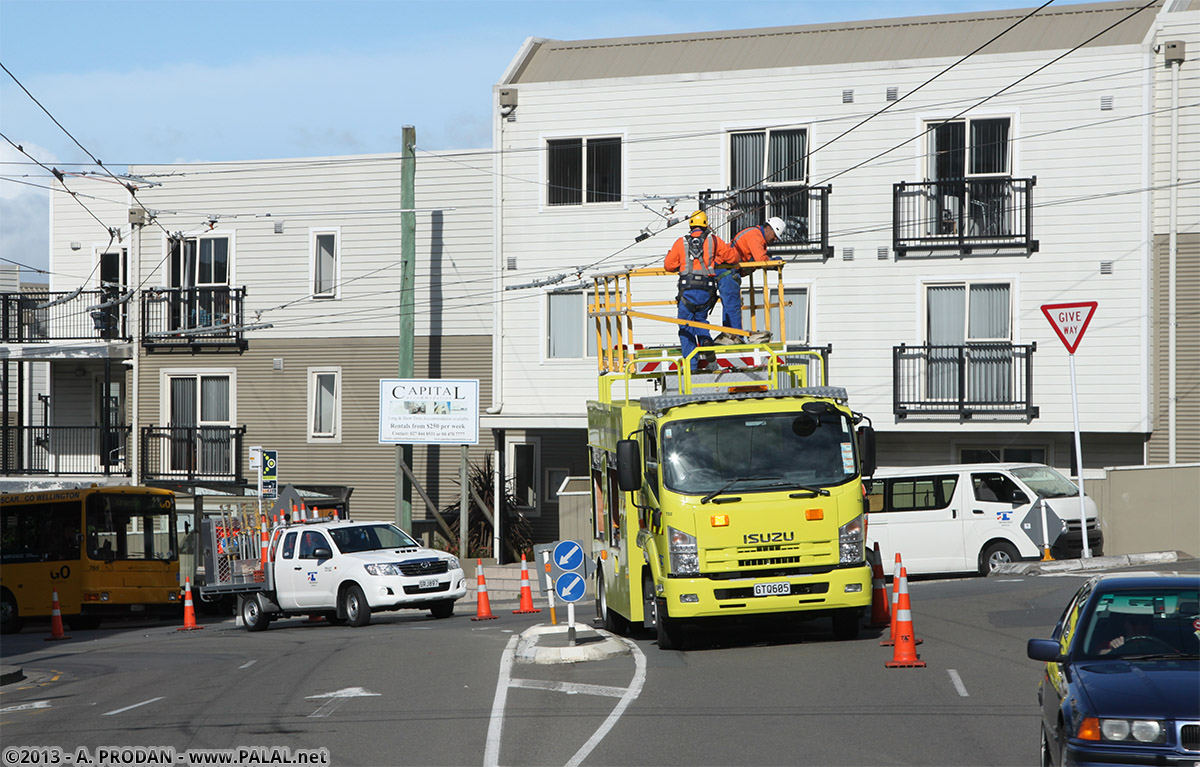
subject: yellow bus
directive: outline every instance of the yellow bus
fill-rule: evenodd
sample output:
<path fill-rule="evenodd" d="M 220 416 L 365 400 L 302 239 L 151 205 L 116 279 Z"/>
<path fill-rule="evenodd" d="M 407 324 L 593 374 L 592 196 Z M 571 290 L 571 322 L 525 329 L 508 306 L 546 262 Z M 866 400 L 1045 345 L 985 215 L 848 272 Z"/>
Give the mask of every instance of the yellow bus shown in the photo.
<path fill-rule="evenodd" d="M 0 495 L 0 631 L 9 634 L 20 630 L 24 618 L 50 616 L 54 591 L 58 594 L 61 612 L 70 628 L 77 630 L 96 628 L 105 616 L 176 613 L 180 604 L 179 561 L 176 531 L 175 497 L 171 491 L 144 487 L 94 487 Z"/>

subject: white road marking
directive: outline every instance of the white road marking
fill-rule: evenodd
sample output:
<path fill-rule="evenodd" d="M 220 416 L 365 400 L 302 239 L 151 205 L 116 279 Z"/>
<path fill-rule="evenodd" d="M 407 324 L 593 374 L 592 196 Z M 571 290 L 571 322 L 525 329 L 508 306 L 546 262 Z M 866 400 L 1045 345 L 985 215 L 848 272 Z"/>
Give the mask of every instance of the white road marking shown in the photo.
<path fill-rule="evenodd" d="M 624 695 L 619 701 L 603 724 L 567 763 L 565 767 L 578 767 L 582 762 L 609 732 L 631 702 L 639 696 L 645 680 L 645 657 L 638 646 L 630 640 L 622 637 L 621 640 L 629 646 L 635 660 L 635 672 L 634 677 Z"/>
<path fill-rule="evenodd" d="M 961 697 L 969 697 L 969 694 L 966 689 L 958 672 L 953 669 L 948 669 L 948 673 L 955 688 Z"/>
<path fill-rule="evenodd" d="M 497 767 L 499 758 L 500 742 L 507 694 L 510 684 L 511 671 L 515 656 L 515 648 L 519 641 L 519 635 L 513 634 L 507 643 L 501 659 L 499 675 L 491 712 L 483 762 L 484 767 Z"/>
<path fill-rule="evenodd" d="M 360 687 L 352 687 L 328 693 L 306 696 L 306 699 L 327 699 L 316 711 L 308 715 L 309 718 L 322 718 L 327 717 L 349 698 L 358 697 L 377 697 L 381 694 L 371 692 Z"/>
<path fill-rule="evenodd" d="M 569 694 L 583 694 L 621 698 L 625 693 L 627 688 L 588 684 L 545 680 L 525 679 L 510 679 L 509 686 L 513 687 L 561 692 Z"/>
<path fill-rule="evenodd" d="M 122 708 L 104 713 L 105 716 L 118 714 L 139 707 L 164 699 L 164 696 L 160 696 Z"/>
<path fill-rule="evenodd" d="M 256 660 L 251 660 L 246 663 L 240 666 L 239 669 L 245 669 L 256 663 Z"/>
<path fill-rule="evenodd" d="M 0 709 L 0 713 L 6 713 L 27 710 L 51 708 L 51 703 L 46 700 L 26 703 Z"/>

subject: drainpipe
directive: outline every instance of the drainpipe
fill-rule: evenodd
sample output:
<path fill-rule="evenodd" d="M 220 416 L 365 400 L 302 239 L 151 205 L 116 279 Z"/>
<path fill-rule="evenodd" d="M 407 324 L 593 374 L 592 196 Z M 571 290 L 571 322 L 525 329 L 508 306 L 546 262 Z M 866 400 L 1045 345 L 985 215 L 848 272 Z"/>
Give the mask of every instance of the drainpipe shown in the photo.
<path fill-rule="evenodd" d="M 1179 76 L 1184 57 L 1184 41 L 1168 41 L 1164 45 L 1166 64 L 1171 70 L 1171 106 L 1169 204 L 1168 283 L 1168 462 L 1175 465 L 1177 458 L 1177 430 L 1176 426 L 1177 398 L 1177 293 L 1176 284 L 1177 262 L 1177 217 L 1179 173 L 1178 168 L 1178 110 Z"/>
<path fill-rule="evenodd" d="M 503 406 L 502 396 L 503 354 L 502 342 L 503 334 L 503 210 L 502 206 L 503 164 L 504 151 L 503 142 L 503 125 L 505 118 L 499 107 L 499 87 L 493 89 L 493 150 L 494 176 L 493 199 L 493 311 L 492 356 L 492 405 L 484 411 L 490 415 L 500 414 Z"/>
<path fill-rule="evenodd" d="M 132 239 L 131 277 L 129 288 L 136 293 L 130 298 L 128 316 L 130 324 L 130 335 L 133 340 L 130 374 L 131 378 L 131 434 L 130 438 L 131 474 L 131 485 L 138 486 L 141 482 L 140 466 L 139 399 L 139 357 L 141 338 L 140 305 L 140 268 L 142 224 L 134 222 L 135 214 L 144 214 L 144 211 L 131 209 Z"/>

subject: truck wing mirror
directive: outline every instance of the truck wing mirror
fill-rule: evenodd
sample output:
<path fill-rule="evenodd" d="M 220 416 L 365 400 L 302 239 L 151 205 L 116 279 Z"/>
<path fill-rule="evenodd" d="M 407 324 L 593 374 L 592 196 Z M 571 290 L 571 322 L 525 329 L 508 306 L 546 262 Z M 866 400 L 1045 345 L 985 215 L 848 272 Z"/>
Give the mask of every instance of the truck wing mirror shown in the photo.
<path fill-rule="evenodd" d="M 330 559 L 332 556 L 332 551 L 328 548 L 320 547 L 314 549 L 312 553 L 314 558 L 321 560 Z"/>
<path fill-rule="evenodd" d="M 642 481 L 640 468 L 641 460 L 639 445 L 635 440 L 626 439 L 617 441 L 616 452 L 618 486 L 621 491 L 632 492 L 641 489 Z"/>
<path fill-rule="evenodd" d="M 1014 490 L 1012 494 L 1012 503 L 1016 505 L 1021 505 L 1029 503 L 1029 500 L 1025 493 L 1019 490 Z"/>
<path fill-rule="evenodd" d="M 877 468 L 876 443 L 876 435 L 872 426 L 859 426 L 858 431 L 858 438 L 861 461 L 861 473 L 863 477 L 872 477 Z"/>

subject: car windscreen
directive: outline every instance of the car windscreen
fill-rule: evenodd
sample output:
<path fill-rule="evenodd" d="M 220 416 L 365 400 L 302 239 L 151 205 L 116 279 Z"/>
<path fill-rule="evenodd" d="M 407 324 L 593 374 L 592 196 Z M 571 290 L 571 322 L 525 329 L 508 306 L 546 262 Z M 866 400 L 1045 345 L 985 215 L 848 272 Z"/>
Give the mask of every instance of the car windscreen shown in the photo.
<path fill-rule="evenodd" d="M 417 547 L 419 545 L 407 534 L 392 524 L 375 524 L 336 528 L 328 531 L 339 551 L 345 553 Z"/>
<path fill-rule="evenodd" d="M 1078 637 L 1076 647 L 1082 657 L 1093 659 L 1185 655 L 1200 654 L 1200 644 L 1195 627 L 1200 615 L 1200 588 L 1146 588 L 1144 589 L 1101 592 L 1090 602 L 1094 606 L 1077 630 Z"/>
<path fill-rule="evenodd" d="M 1011 473 L 1041 497 L 1047 498 L 1074 497 L 1078 495 L 1078 487 L 1069 479 L 1049 466 L 1037 466 L 1035 467 L 1021 467 L 1012 469 Z"/>
<path fill-rule="evenodd" d="M 850 420 L 843 412 L 830 406 L 796 411 L 706 418 L 675 421 L 664 425 L 661 433 L 663 480 L 668 489 L 681 493 L 702 495 L 716 491 L 735 479 L 737 492 L 776 491 L 789 486 L 825 487 L 844 483 L 856 476 L 857 457 Z"/>

